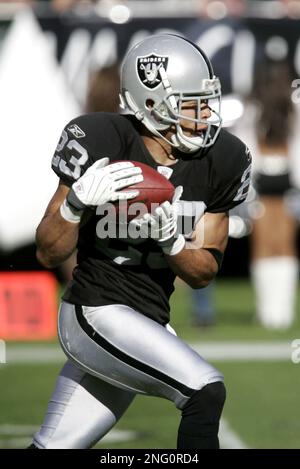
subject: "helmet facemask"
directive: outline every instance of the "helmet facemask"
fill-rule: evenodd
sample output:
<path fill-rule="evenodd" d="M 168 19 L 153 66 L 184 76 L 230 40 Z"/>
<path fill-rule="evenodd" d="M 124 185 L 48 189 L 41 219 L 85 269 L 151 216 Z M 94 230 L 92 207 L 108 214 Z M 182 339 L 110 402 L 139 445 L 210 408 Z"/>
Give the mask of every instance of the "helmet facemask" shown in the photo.
<path fill-rule="evenodd" d="M 215 78 L 210 80 L 206 80 L 214 89 L 210 92 L 195 94 L 190 93 L 174 92 L 169 93 L 158 106 L 154 106 L 152 113 L 160 124 L 166 124 L 168 130 L 172 124 L 177 129 L 169 141 L 165 136 L 156 128 L 162 138 L 166 140 L 173 146 L 186 153 L 194 152 L 202 148 L 207 148 L 213 145 L 217 138 L 221 128 L 222 120 L 220 112 L 221 110 L 221 93 L 219 80 Z M 187 136 L 182 125 L 182 121 L 187 121 L 195 124 L 195 136 Z M 195 117 L 190 117 L 186 115 L 182 109 L 185 103 L 190 103 L 194 103 L 195 109 Z M 211 114 L 209 118 L 202 118 L 201 115 L 207 106 Z M 200 124 L 207 127 L 197 132 L 196 127 Z M 147 117 L 143 122 L 147 127 Z"/>
<path fill-rule="evenodd" d="M 203 148 L 208 148 L 214 144 L 218 136 L 221 129 L 222 120 L 221 113 L 221 86 L 218 78 L 204 80 L 204 91 L 197 93 L 187 93 L 171 91 L 157 104 L 149 97 L 145 103 L 145 113 L 135 113 L 136 117 L 154 134 L 162 138 L 174 147 L 185 153 L 191 153 Z M 197 135 L 193 136 L 186 135 L 181 124 L 183 120 L 194 123 L 196 128 L 198 124 L 207 126 L 199 132 L 195 131 Z M 186 116 L 182 108 L 184 104 L 191 102 L 195 103 L 195 118 Z M 201 118 L 201 114 L 208 105 L 211 115 L 209 118 Z M 175 128 L 175 132 L 169 139 L 165 135 L 166 131 L 173 125 Z M 126 93 L 127 108 L 129 100 L 132 109 L 132 97 Z"/>

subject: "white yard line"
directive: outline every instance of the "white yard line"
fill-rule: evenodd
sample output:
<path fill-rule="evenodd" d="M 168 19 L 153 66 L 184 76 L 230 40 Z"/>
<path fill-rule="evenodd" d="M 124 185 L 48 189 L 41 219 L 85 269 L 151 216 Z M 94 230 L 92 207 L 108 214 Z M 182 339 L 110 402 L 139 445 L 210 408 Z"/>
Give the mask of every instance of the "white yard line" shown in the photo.
<path fill-rule="evenodd" d="M 249 448 L 241 439 L 237 433 L 231 428 L 227 420 L 223 418 L 222 417 L 220 424 L 219 434 L 220 446 L 223 449 L 245 449 Z"/>
<path fill-rule="evenodd" d="M 1 439 L 1 434 L 0 436 L 0 449 L 25 449 L 30 445 L 32 441 L 30 437 L 23 437 L 11 438 Z"/>
<path fill-rule="evenodd" d="M 37 426 L 21 424 L 0 424 L 0 437 L 7 435 L 7 436 L 30 435 L 37 431 L 38 427 Z"/>
<path fill-rule="evenodd" d="M 0 424 L 0 449 L 19 448 L 19 449 L 26 448 L 31 442 L 32 435 L 38 430 L 38 426 L 17 424 Z M 220 445 L 222 449 L 246 449 L 247 447 L 245 443 L 241 439 L 232 429 L 226 420 L 222 419 L 220 426 L 219 436 L 220 440 Z M 115 443 L 135 440 L 139 438 L 138 433 L 130 430 L 112 430 L 102 440 L 103 443 Z"/>
<path fill-rule="evenodd" d="M 199 342 L 190 344 L 195 350 L 207 360 L 224 361 L 290 361 L 292 352 L 291 343 L 288 341 L 275 341 L 270 342 L 212 342 L 206 343 Z M 6 349 L 6 356 L 7 364 L 29 364 L 52 363 L 59 363 L 67 359 L 64 354 L 58 346 L 48 345 L 11 345 L 8 343 Z M 6 364 L 0 364 L 0 370 L 5 368 Z"/>
<path fill-rule="evenodd" d="M 19 346 L 20 345 L 10 345 L 8 342 L 6 349 L 6 356 L 7 364 L 19 364 L 26 363 L 30 364 L 51 363 L 57 363 L 62 362 L 67 359 L 59 346 L 47 345 L 36 345 L 32 344 Z"/>
<path fill-rule="evenodd" d="M 32 439 L 32 435 L 38 430 L 38 426 L 17 424 L 0 424 L 0 449 L 18 448 L 22 449 L 27 447 L 31 443 Z M 138 439 L 139 436 L 137 432 L 129 430 L 111 430 L 101 441 L 106 444 L 109 443 L 116 443 L 135 440 Z"/>
<path fill-rule="evenodd" d="M 199 342 L 190 344 L 197 352 L 208 360 L 225 361 L 291 361 L 291 352 L 292 354 L 291 342 L 287 341 L 257 342 L 217 342 L 203 343 Z"/>

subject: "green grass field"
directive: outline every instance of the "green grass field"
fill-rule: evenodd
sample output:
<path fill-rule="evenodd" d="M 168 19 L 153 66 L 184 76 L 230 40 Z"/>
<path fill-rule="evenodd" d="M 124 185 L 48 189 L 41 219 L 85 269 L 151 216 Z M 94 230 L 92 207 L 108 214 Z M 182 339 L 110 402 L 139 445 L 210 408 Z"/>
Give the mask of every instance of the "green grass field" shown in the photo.
<path fill-rule="evenodd" d="M 300 376 L 300 365 L 294 364 L 288 359 L 277 361 L 241 361 L 235 359 L 231 361 L 212 361 L 224 374 L 227 387 L 227 400 L 224 412 L 225 418 L 231 429 L 248 448 L 300 448 L 300 408 L 299 404 Z M 190 291 L 180 284 L 172 299 L 172 324 L 180 336 L 191 342 L 255 342 L 259 341 L 289 343 L 294 339 L 300 338 L 299 319 L 291 330 L 284 332 L 272 332 L 263 330 L 254 320 L 254 301 L 252 291 L 247 281 L 218 281 L 215 293 L 218 316 L 217 326 L 204 330 L 191 327 L 190 300 Z M 58 372 L 62 364 L 10 364 L 0 365 L 0 448 L 24 447 L 29 440 L 29 436 L 40 424 Z M 98 445 L 99 448 L 175 448 L 177 427 L 181 416 L 173 404 L 162 399 L 139 396 L 116 427 L 116 430 L 137 432 L 123 441 L 115 442 L 107 440 Z M 35 346 L 28 343 L 28 347 Z"/>

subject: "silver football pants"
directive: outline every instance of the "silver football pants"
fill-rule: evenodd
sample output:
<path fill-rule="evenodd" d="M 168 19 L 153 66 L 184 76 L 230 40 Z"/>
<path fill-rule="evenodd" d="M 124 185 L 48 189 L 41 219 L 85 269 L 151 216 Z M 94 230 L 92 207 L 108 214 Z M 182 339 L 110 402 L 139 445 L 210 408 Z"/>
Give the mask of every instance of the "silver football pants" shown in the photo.
<path fill-rule="evenodd" d="M 162 397 L 173 401 L 180 410 L 192 395 L 207 384 L 223 380 L 223 375 L 173 333 L 170 327 L 166 328 L 125 305 L 113 305 L 97 307 L 74 306 L 63 302 L 60 309 L 58 329 L 60 342 L 64 351 L 69 359 L 59 375 L 53 395 L 50 401 L 44 422 L 39 432 L 35 434 L 34 441 L 35 445 L 41 448 L 90 448 L 111 429 L 124 413 L 137 393 Z"/>

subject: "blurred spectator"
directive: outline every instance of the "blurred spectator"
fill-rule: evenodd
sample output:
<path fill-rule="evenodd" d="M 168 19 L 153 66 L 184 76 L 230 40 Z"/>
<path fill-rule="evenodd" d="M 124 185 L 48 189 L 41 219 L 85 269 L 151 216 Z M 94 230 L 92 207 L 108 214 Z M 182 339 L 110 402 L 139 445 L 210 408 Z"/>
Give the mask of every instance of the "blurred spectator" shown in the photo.
<path fill-rule="evenodd" d="M 254 185 L 258 194 L 262 209 L 257 217 L 253 219 L 253 229 L 251 242 L 252 258 L 251 272 L 256 298 L 257 318 L 261 324 L 268 328 L 280 329 L 290 327 L 295 319 L 295 307 L 296 291 L 298 280 L 298 262 L 296 248 L 296 238 L 297 224 L 294 215 L 289 211 L 286 199 L 292 186 L 291 179 L 290 145 L 295 119 L 295 111 L 291 98 L 291 90 L 292 76 L 288 63 L 268 60 L 259 66 L 255 77 L 253 91 L 250 102 L 245 112 L 245 119 L 236 133 L 250 143 L 242 130 L 252 125 L 254 141 L 251 148 L 254 159 Z"/>
<path fill-rule="evenodd" d="M 293 18 L 300 18 L 300 1 L 298 0 L 280 0 L 283 6 L 283 14 L 288 17 Z"/>
<path fill-rule="evenodd" d="M 247 9 L 247 0 L 199 0 L 199 14 L 210 19 L 219 20 L 227 16 L 231 17 L 235 17 L 239 18 L 245 16 Z"/>
<path fill-rule="evenodd" d="M 114 64 L 91 73 L 86 108 L 87 112 L 98 112 L 102 111 L 109 112 L 118 112 L 119 100 L 118 94 L 119 86 L 119 68 L 118 64 Z"/>
<path fill-rule="evenodd" d="M 62 13 L 69 10 L 76 5 L 82 2 L 79 0 L 51 0 L 50 2 L 53 10 L 59 13 Z"/>
<path fill-rule="evenodd" d="M 30 0 L 26 2 L 32 4 L 49 4 L 54 12 L 61 14 L 66 12 L 72 9 L 78 5 L 82 6 L 86 5 L 90 5 L 96 2 L 92 0 Z"/>
<path fill-rule="evenodd" d="M 192 323 L 194 327 L 206 328 L 214 325 L 215 321 L 215 307 L 213 298 L 214 290 L 214 283 L 210 283 L 206 288 L 195 290 L 191 290 L 192 298 Z"/>

